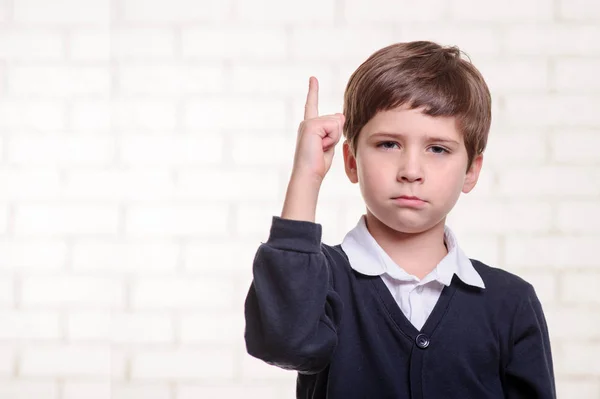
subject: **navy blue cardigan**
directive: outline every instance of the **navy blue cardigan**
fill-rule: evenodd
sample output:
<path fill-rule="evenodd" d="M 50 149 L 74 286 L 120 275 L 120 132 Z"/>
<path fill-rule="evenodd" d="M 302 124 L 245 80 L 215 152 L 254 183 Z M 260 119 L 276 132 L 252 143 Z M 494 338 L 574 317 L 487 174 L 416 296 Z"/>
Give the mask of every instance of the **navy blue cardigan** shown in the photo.
<path fill-rule="evenodd" d="M 297 398 L 330 399 L 372 398 L 455 399 L 513 398 L 556 398 L 552 358 L 546 322 L 540 303 L 531 284 L 512 274 L 470 259 L 487 287 L 483 290 L 464 284 L 455 275 L 450 286 L 445 287 L 431 314 L 419 332 L 404 315 L 380 277 L 362 275 L 352 269 L 340 245 L 330 246 L 321 243 L 321 224 L 303 221 L 287 220 L 274 216 L 268 241 L 259 246 L 253 265 L 253 280 L 245 301 L 245 343 L 249 354 L 281 368 L 298 371 Z"/>

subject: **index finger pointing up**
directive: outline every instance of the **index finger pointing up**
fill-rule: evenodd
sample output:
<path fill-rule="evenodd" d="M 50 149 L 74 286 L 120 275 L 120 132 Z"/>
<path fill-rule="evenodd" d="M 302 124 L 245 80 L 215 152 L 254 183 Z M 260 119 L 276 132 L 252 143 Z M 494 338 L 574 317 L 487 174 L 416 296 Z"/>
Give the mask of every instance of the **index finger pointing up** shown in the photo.
<path fill-rule="evenodd" d="M 314 77 L 311 76 L 309 79 L 309 88 L 305 108 L 304 116 L 304 120 L 310 119 L 318 117 L 318 80 Z"/>

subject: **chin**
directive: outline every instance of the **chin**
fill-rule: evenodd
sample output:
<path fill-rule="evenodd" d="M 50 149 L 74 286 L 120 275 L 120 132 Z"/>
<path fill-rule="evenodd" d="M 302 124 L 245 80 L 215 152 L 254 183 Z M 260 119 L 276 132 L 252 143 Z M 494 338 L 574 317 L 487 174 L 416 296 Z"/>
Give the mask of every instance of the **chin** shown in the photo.
<path fill-rule="evenodd" d="M 414 214 L 416 213 L 408 214 L 403 214 L 404 212 L 386 210 L 382 212 L 371 212 L 375 218 L 376 218 L 383 224 L 395 231 L 408 234 L 417 234 L 428 230 L 435 226 L 438 222 L 433 221 L 429 218 L 425 218 L 424 215 Z"/>

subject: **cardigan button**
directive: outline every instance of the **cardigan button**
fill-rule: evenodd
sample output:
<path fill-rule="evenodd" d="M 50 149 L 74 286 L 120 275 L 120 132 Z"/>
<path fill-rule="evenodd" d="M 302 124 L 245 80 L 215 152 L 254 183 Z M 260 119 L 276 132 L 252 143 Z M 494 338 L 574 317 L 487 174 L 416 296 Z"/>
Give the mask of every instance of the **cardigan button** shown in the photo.
<path fill-rule="evenodd" d="M 416 338 L 416 344 L 419 348 L 424 349 L 428 347 L 430 343 L 430 340 L 428 336 L 424 334 L 419 334 Z"/>

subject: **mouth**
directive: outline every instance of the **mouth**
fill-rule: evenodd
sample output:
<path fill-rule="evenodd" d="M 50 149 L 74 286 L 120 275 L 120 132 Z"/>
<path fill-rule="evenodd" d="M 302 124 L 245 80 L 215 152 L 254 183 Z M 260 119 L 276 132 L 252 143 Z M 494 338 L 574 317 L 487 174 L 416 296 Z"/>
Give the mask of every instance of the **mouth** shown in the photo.
<path fill-rule="evenodd" d="M 396 205 L 407 207 L 420 207 L 422 206 L 427 202 L 415 196 L 402 196 L 393 198 L 392 199 Z"/>
<path fill-rule="evenodd" d="M 424 201 L 423 202 L 425 201 L 420 198 L 415 196 L 402 196 L 393 198 L 395 200 L 399 199 L 410 200 Z"/>

